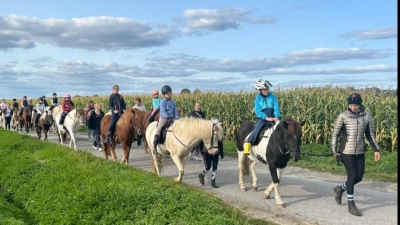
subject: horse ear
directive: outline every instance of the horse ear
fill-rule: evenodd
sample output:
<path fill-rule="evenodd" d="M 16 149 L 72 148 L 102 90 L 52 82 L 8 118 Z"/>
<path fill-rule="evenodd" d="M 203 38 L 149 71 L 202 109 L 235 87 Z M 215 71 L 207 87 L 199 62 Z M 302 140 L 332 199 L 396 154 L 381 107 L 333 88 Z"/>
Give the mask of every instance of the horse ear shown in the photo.
<path fill-rule="evenodd" d="M 284 125 L 285 129 L 287 129 L 289 125 L 287 121 L 284 120 L 283 123 L 283 127 Z"/>
<path fill-rule="evenodd" d="M 306 122 L 306 120 L 302 121 L 301 120 L 300 125 L 303 126 Z"/>

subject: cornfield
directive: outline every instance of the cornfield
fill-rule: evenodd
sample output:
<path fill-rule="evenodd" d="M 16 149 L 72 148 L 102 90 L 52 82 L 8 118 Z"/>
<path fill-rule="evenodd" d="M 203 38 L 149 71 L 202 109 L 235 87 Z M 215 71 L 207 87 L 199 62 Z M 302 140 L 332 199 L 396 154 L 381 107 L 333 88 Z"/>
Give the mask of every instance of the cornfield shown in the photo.
<path fill-rule="evenodd" d="M 338 115 L 347 109 L 347 98 L 355 89 L 352 87 L 340 87 L 327 86 L 323 87 L 294 87 L 290 89 L 273 89 L 272 91 L 277 97 L 281 110 L 282 118 L 290 117 L 299 121 L 306 120 L 306 123 L 303 128 L 303 144 L 318 143 L 316 144 L 330 145 L 334 123 Z M 255 121 L 256 117 L 253 108 L 253 103 L 256 93 L 248 91 L 231 92 L 225 91 L 206 91 L 189 94 L 174 94 L 173 97 L 177 105 L 182 111 L 183 115 L 189 114 L 193 109 L 196 101 L 202 102 L 202 109 L 206 114 L 207 118 L 216 117 L 222 122 L 225 130 L 225 139 L 234 141 L 236 132 L 241 124 L 246 121 Z M 362 95 L 364 107 L 372 114 L 374 121 L 377 140 L 382 150 L 389 151 L 397 151 L 397 145 L 398 133 L 397 128 L 398 124 L 397 113 L 397 94 L 377 93 L 375 89 L 370 89 L 357 92 Z M 74 96 L 73 100 L 77 108 L 83 108 L 89 100 L 103 104 L 103 108 L 107 110 L 108 100 L 108 96 L 98 96 L 88 97 Z M 142 103 L 147 109 L 151 109 L 151 94 L 136 94 L 138 95 L 124 95 L 127 106 L 134 106 L 134 98 L 141 97 Z"/>

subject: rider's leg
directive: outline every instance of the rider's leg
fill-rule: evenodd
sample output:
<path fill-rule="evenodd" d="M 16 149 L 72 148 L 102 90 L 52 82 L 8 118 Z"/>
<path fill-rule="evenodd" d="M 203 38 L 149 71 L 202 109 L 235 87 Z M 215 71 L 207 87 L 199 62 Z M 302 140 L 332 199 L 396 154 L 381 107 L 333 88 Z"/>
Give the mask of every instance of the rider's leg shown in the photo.
<path fill-rule="evenodd" d="M 154 145 L 153 154 L 158 154 L 157 147 L 157 146 L 159 142 L 159 137 L 161 130 L 161 129 L 165 124 L 167 121 L 167 119 L 165 118 L 160 117 L 159 121 L 158 121 L 156 133 L 155 133 L 153 145 Z"/>
<path fill-rule="evenodd" d="M 248 155 L 250 154 L 250 150 L 254 141 L 254 139 L 259 130 L 263 125 L 267 123 L 267 121 L 265 120 L 257 119 L 256 124 L 255 122 L 255 127 L 248 139 L 245 143 L 244 145 L 244 149 L 243 153 L 246 155 Z"/>
<path fill-rule="evenodd" d="M 107 135 L 105 141 L 105 143 L 109 143 L 110 141 L 110 136 L 113 132 L 115 127 L 115 123 L 119 116 L 119 114 L 115 114 L 114 112 L 111 112 L 111 116 L 110 123 Z"/>

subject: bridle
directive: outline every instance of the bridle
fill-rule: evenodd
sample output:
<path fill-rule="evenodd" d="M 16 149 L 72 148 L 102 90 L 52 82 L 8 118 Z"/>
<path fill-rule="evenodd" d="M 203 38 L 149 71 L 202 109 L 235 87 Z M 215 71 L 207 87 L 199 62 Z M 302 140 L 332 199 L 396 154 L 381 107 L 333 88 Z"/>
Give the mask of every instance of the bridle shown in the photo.
<path fill-rule="evenodd" d="M 280 146 L 278 138 L 276 136 L 274 126 L 272 126 L 272 133 L 276 140 L 278 145 L 278 148 L 281 154 L 286 155 L 290 154 L 292 152 L 298 152 L 300 155 L 300 149 L 290 149 L 290 147 L 287 143 L 286 137 L 284 138 L 285 142 L 285 145 L 284 150 L 286 150 L 286 152 L 283 152 L 281 146 Z M 286 135 L 286 130 L 285 132 L 285 137 Z"/>

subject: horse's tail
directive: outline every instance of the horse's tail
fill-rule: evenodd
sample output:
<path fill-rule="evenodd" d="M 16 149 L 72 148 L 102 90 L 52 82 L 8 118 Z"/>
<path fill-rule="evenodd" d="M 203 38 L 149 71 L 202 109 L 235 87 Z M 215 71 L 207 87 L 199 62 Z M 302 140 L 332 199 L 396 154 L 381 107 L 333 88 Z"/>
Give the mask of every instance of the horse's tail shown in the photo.
<path fill-rule="evenodd" d="M 157 154 L 156 158 L 158 167 L 159 167 L 160 173 L 164 171 L 165 166 L 164 161 L 165 163 L 165 160 L 162 154 Z M 157 173 L 156 167 L 155 164 L 154 157 L 151 162 L 152 167 L 152 171 L 155 173 Z"/>
<path fill-rule="evenodd" d="M 243 160 L 243 175 L 245 176 L 249 176 L 250 174 L 250 160 L 248 156 L 248 155 L 243 154 L 244 159 Z"/>

